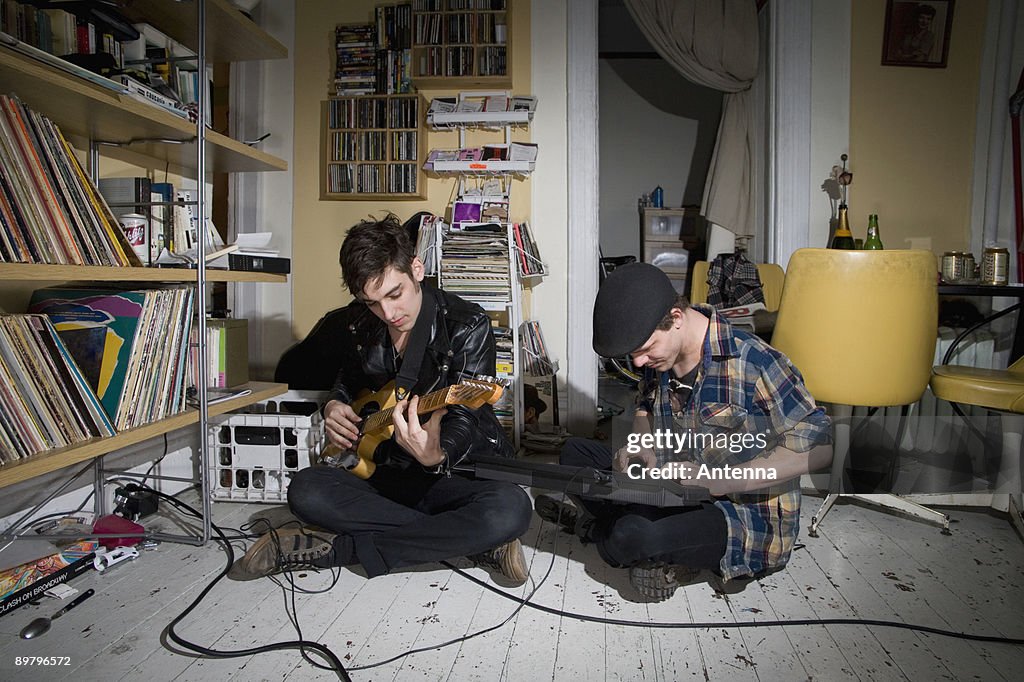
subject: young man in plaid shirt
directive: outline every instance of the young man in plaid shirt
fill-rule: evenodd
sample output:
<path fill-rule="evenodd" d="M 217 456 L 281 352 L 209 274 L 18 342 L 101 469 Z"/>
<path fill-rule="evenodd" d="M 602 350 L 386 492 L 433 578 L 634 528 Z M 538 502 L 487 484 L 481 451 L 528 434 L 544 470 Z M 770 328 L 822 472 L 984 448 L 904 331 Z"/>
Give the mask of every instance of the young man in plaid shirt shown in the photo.
<path fill-rule="evenodd" d="M 738 577 L 756 577 L 786 565 L 798 534 L 801 474 L 828 466 L 832 453 L 829 419 L 809 394 L 798 371 L 785 356 L 748 332 L 734 328 L 709 306 L 691 306 L 675 292 L 666 274 L 650 264 L 638 263 L 616 269 L 602 284 L 594 309 L 594 349 L 605 358 L 628 354 L 645 373 L 637 399 L 636 420 L 626 446 L 616 453 L 602 443 L 572 438 L 560 454 L 561 464 L 624 471 L 632 477 L 676 478 L 682 484 L 706 487 L 713 499 L 697 507 L 659 508 L 573 499 L 574 504 L 544 494 L 534 504 L 538 514 L 595 543 L 602 557 L 612 566 L 629 568 L 631 584 L 647 599 L 666 599 L 705 568 L 727 581 Z"/>

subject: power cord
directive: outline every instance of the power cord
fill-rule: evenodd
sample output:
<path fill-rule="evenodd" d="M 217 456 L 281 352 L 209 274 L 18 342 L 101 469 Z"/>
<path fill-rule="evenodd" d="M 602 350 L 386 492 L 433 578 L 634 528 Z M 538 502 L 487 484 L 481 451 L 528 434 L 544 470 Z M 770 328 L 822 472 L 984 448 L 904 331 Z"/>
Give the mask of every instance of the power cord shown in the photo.
<path fill-rule="evenodd" d="M 231 543 L 221 529 L 215 524 L 211 523 L 211 528 L 218 534 L 216 539 L 224 548 L 228 559 L 226 565 L 218 574 L 193 600 L 186 608 L 167 625 L 163 633 L 175 643 L 188 650 L 213 658 L 232 658 L 249 656 L 278 650 L 297 649 L 305 655 L 305 649 L 315 651 L 331 663 L 329 669 L 334 671 L 343 682 L 352 682 L 341 660 L 327 647 L 319 643 L 302 640 L 281 642 L 243 649 L 231 650 L 217 650 L 204 647 L 189 641 L 177 634 L 175 627 L 188 616 L 227 574 L 234 561 L 234 551 Z M 201 519 L 202 515 L 199 511 L 177 498 L 149 487 L 144 487 L 151 492 L 180 510 Z"/>

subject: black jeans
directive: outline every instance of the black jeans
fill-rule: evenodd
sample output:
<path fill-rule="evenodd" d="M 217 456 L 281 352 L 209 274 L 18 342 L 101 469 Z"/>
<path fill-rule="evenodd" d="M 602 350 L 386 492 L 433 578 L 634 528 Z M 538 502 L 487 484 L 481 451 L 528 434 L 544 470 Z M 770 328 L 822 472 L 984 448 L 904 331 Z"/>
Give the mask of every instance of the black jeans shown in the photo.
<path fill-rule="evenodd" d="M 326 467 L 311 467 L 298 472 L 289 484 L 288 501 L 293 512 L 306 522 L 337 533 L 333 565 L 344 565 L 359 561 L 371 578 L 402 567 L 474 554 L 489 550 L 522 535 L 528 528 L 532 511 L 529 496 L 518 486 L 505 482 L 472 480 L 455 474 L 449 477 L 426 473 L 416 467 L 404 470 L 380 466 L 370 479 L 364 480 L 342 469 Z"/>
<path fill-rule="evenodd" d="M 596 519 L 585 539 L 594 542 L 602 558 L 613 567 L 626 567 L 648 561 L 658 561 L 695 568 L 718 569 L 726 548 L 727 524 L 724 513 L 708 501 L 696 507 L 662 508 L 631 504 L 625 505 L 596 500 L 583 500 L 585 507 Z M 578 467 L 584 466 L 602 470 L 611 470 L 614 452 L 600 442 L 573 437 L 567 441 L 560 454 L 560 464 Z"/>

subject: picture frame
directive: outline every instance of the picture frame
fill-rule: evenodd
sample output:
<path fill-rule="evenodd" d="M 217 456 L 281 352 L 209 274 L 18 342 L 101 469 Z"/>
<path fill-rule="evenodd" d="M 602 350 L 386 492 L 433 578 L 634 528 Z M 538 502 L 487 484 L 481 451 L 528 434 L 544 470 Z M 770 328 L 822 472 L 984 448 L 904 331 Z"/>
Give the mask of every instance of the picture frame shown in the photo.
<path fill-rule="evenodd" d="M 946 68 L 953 20 L 954 0 L 887 0 L 881 65 L 933 68 Z"/>

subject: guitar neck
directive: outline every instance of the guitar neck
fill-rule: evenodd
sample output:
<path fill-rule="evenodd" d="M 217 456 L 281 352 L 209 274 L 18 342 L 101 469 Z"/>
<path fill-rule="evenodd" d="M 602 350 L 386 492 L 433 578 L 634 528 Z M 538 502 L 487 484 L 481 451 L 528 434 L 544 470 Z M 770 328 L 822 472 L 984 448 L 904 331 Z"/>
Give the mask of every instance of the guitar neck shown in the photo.
<path fill-rule="evenodd" d="M 430 393 L 420 398 L 417 411 L 418 415 L 428 414 L 447 405 L 449 401 L 449 397 L 454 386 L 450 386 Z M 394 407 L 388 407 L 372 415 L 367 420 L 362 430 L 365 434 L 391 425 Z"/>

